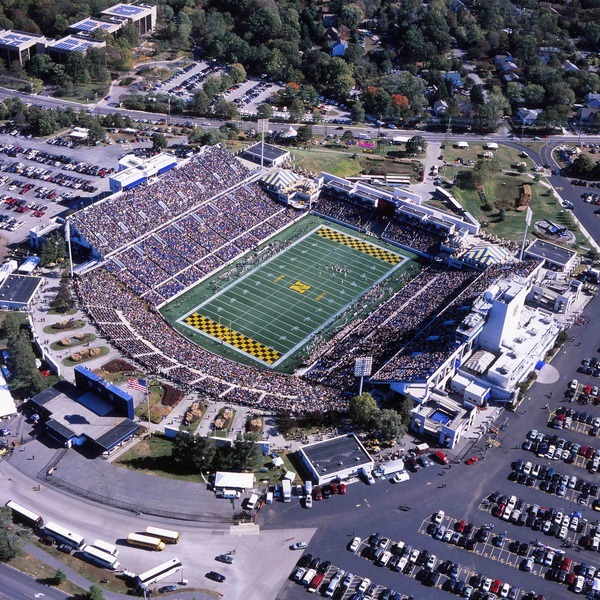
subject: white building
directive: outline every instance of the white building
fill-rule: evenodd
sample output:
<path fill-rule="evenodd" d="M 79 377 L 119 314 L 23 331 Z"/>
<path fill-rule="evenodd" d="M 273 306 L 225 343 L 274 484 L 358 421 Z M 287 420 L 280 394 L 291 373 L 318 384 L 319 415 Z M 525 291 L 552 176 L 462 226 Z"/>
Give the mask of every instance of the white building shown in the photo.
<path fill-rule="evenodd" d="M 102 11 L 101 14 L 113 20 L 118 20 L 124 23 L 133 25 L 139 31 L 140 35 L 144 35 L 152 31 L 156 27 L 157 13 L 157 6 L 124 4 L 117 4 Z"/>
<path fill-rule="evenodd" d="M 305 446 L 299 450 L 299 458 L 309 474 L 309 478 L 314 484 L 321 485 L 336 480 L 343 480 L 355 477 L 363 470 L 370 473 L 374 467 L 374 461 L 363 445 L 353 433 Z"/>

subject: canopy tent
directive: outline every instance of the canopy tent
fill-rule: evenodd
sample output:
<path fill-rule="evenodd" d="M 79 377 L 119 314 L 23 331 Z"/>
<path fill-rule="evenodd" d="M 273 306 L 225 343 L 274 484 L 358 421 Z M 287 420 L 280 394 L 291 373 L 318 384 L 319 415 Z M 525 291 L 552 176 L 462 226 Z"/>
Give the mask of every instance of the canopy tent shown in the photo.
<path fill-rule="evenodd" d="M 254 477 L 253 473 L 225 472 L 216 472 L 214 488 L 223 489 L 248 490 L 254 488 Z"/>
<path fill-rule="evenodd" d="M 15 403 L 9 390 L 6 381 L 0 373 L 0 418 L 15 414 L 17 413 L 17 409 Z"/>
<path fill-rule="evenodd" d="M 297 130 L 296 130 L 290 125 L 288 128 L 281 132 L 280 137 L 285 139 L 289 139 L 297 137 Z"/>
<path fill-rule="evenodd" d="M 269 173 L 264 177 L 262 178 L 262 182 L 269 187 L 277 189 L 284 189 L 298 181 L 300 177 L 291 171 L 287 170 L 279 169 Z"/>
<path fill-rule="evenodd" d="M 499 246 L 492 244 L 479 244 L 474 246 L 463 255 L 464 260 L 480 266 L 487 266 L 504 263 L 509 256 L 509 252 L 505 249 Z"/>

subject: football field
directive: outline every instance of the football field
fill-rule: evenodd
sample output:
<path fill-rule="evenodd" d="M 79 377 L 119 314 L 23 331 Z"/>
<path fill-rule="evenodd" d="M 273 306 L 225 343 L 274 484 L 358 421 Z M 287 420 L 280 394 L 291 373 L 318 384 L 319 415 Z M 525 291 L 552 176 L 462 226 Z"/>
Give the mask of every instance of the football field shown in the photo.
<path fill-rule="evenodd" d="M 225 345 L 265 365 L 276 366 L 309 341 L 320 330 L 327 325 L 375 284 L 385 279 L 410 258 L 404 255 L 324 225 L 315 228 L 286 248 L 222 289 L 176 320 L 179 324 L 212 340 Z"/>

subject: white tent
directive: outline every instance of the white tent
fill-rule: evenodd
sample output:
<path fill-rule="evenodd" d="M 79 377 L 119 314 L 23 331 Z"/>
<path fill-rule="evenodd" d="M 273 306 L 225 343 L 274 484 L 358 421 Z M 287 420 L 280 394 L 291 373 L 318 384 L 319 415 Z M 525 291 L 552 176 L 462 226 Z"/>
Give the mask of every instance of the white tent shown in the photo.
<path fill-rule="evenodd" d="M 297 137 L 297 131 L 290 125 L 288 128 L 281 132 L 281 138 L 285 138 L 288 139 Z"/>
<path fill-rule="evenodd" d="M 490 150 L 497 150 L 499 146 L 498 145 L 497 143 L 493 142 L 488 142 L 485 147 Z"/>
<path fill-rule="evenodd" d="M 461 141 L 460 141 L 456 143 L 456 147 L 459 148 L 463 148 L 461 149 L 467 148 L 469 147 L 467 142 Z"/>
<path fill-rule="evenodd" d="M 17 413 L 16 405 L 9 390 L 6 382 L 1 373 L 0 375 L 0 418 L 15 414 Z"/>
<path fill-rule="evenodd" d="M 253 473 L 225 472 L 217 472 L 215 476 L 215 481 L 214 488 L 219 489 L 249 490 L 254 487 L 254 477 Z"/>

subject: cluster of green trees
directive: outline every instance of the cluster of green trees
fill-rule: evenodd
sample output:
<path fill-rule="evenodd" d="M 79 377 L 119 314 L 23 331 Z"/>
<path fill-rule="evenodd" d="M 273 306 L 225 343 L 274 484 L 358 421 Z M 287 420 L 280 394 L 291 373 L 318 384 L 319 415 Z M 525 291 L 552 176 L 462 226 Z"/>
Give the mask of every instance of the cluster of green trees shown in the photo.
<path fill-rule="evenodd" d="M 10 508 L 3 506 L 0 509 L 0 561 L 6 562 L 14 558 L 23 554 L 23 543 L 21 538 L 17 535 L 13 526 L 12 513 Z"/>
<path fill-rule="evenodd" d="M 105 139 L 106 133 L 102 123 L 106 122 L 109 127 L 116 116 L 104 117 L 97 117 L 82 110 L 78 112 L 69 106 L 63 109 L 54 109 L 44 110 L 36 105 L 27 106 L 19 97 L 12 97 L 0 102 L 0 120 L 10 120 L 20 129 L 28 131 L 37 136 L 49 136 L 62 129 L 75 126 L 89 128 L 90 143 Z M 126 116 L 127 120 L 131 123 L 130 119 Z"/>
<path fill-rule="evenodd" d="M 408 430 L 412 416 L 413 402 L 408 398 L 400 401 L 396 409 L 392 408 L 388 408 L 380 409 L 375 400 L 369 393 L 363 393 L 352 398 L 349 404 L 349 415 L 352 421 L 365 430 L 375 430 L 382 439 L 387 440 L 391 440 L 403 436 Z"/>
<path fill-rule="evenodd" d="M 217 446 L 212 438 L 208 437 L 190 435 L 186 433 L 179 433 L 175 439 L 172 449 L 172 460 L 181 473 L 198 473 L 202 471 L 225 470 L 235 471 L 248 470 L 256 470 L 260 467 L 262 454 L 258 445 L 256 435 L 248 433 L 238 436 L 232 445 Z"/>
<path fill-rule="evenodd" d="M 65 314 L 74 309 L 76 304 L 72 291 L 69 277 L 66 274 L 61 277 L 57 294 L 50 304 L 51 309 L 59 313 Z"/>
<path fill-rule="evenodd" d="M 28 334 L 22 329 L 16 315 L 8 312 L 4 317 L 0 326 L 0 336 L 7 341 L 7 347 L 11 360 L 10 369 L 12 377 L 10 383 L 13 388 L 20 389 L 25 395 L 38 393 L 47 387 L 45 379 L 36 366 L 36 358 Z"/>
<path fill-rule="evenodd" d="M 588 154 L 582 154 L 573 161 L 570 170 L 572 175 L 578 177 L 585 179 L 600 179 L 600 162 L 592 160 Z"/>

